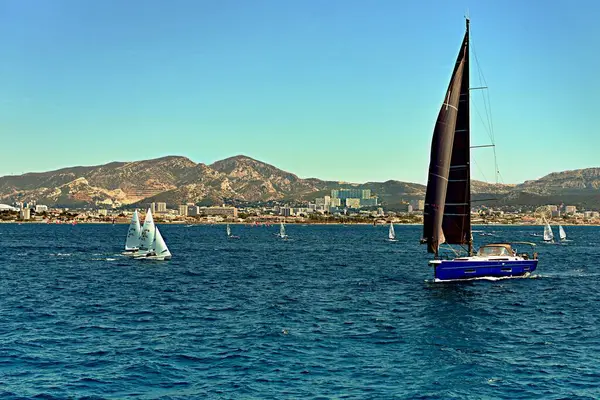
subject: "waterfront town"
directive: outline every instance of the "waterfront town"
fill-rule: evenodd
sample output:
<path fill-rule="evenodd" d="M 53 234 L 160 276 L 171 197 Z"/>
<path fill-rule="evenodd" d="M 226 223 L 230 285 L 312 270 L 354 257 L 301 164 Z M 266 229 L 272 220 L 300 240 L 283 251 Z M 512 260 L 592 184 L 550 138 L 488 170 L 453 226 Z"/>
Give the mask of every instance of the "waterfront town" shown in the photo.
<path fill-rule="evenodd" d="M 89 223 L 128 223 L 134 210 L 138 208 L 145 212 L 149 207 L 158 223 L 208 224 L 225 222 L 236 223 L 272 223 L 282 221 L 289 223 L 367 223 L 371 224 L 396 223 L 417 224 L 422 223 L 423 215 L 424 199 L 411 200 L 389 207 L 379 203 L 379 199 L 367 189 L 335 189 L 328 195 L 316 198 L 304 204 L 279 201 L 243 204 L 224 204 L 220 206 L 199 206 L 195 204 L 182 204 L 170 209 L 165 202 L 154 202 L 146 204 L 138 204 L 138 207 L 126 206 L 107 208 L 101 206 L 80 208 L 50 207 L 33 201 L 10 204 L 0 204 L 0 222 L 29 222 L 66 224 Z M 540 218 L 535 208 L 513 207 L 495 207 L 478 206 L 471 209 L 473 224 L 496 224 L 535 225 L 540 223 Z M 576 206 L 562 204 L 545 206 L 548 219 L 567 225 L 593 225 L 600 224 L 600 212 L 593 210 L 578 210 Z"/>

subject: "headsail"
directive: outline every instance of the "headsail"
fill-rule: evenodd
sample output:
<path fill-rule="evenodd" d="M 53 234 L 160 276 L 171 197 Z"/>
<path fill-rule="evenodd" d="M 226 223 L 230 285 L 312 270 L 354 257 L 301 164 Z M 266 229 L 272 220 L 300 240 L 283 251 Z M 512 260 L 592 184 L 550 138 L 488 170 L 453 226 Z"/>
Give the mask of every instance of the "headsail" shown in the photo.
<path fill-rule="evenodd" d="M 562 225 L 559 225 L 559 234 L 560 240 L 565 240 L 567 237 L 566 233 L 563 228 Z"/>
<path fill-rule="evenodd" d="M 171 258 L 171 254 L 157 226 L 155 229 L 155 235 L 153 247 L 153 251 L 154 251 L 156 256 L 161 257 L 165 257 L 166 259 Z"/>
<path fill-rule="evenodd" d="M 553 241 L 554 239 L 553 233 L 551 228 L 549 224 L 544 217 L 545 226 L 544 227 L 543 240 L 546 241 Z"/>
<path fill-rule="evenodd" d="M 136 209 L 133 214 L 129 227 L 126 240 L 125 249 L 130 251 L 132 250 L 136 250 L 139 248 L 140 242 L 141 227 L 140 226 L 139 217 L 137 209 Z"/>
<path fill-rule="evenodd" d="M 140 239 L 139 252 L 147 253 L 152 247 L 154 239 L 155 233 L 155 226 L 150 207 L 146 214 L 144 222 L 142 228 Z"/>
<path fill-rule="evenodd" d="M 394 240 L 396 237 L 393 225 L 394 224 L 390 222 L 389 230 L 388 235 L 388 236 L 390 240 Z"/>
<path fill-rule="evenodd" d="M 231 236 L 231 231 L 230 226 L 228 223 L 226 227 L 226 232 L 228 237 Z"/>
<path fill-rule="evenodd" d="M 471 248 L 470 193 L 470 172 L 469 69 L 468 60 L 469 22 L 467 19 L 467 28 L 446 94 L 435 125 L 432 142 L 428 180 L 425 202 L 423 242 L 427 243 L 428 252 L 437 254 L 439 245 L 445 242 L 451 244 L 468 244 Z"/>

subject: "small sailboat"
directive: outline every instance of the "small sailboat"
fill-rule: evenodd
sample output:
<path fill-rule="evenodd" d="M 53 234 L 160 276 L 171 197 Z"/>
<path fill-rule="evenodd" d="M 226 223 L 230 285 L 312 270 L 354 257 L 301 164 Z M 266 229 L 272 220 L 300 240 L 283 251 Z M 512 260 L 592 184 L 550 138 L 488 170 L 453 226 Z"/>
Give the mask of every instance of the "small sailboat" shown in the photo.
<path fill-rule="evenodd" d="M 139 241 L 139 246 L 137 252 L 132 253 L 132 255 L 136 256 L 144 256 L 151 251 L 153 245 L 156 232 L 155 225 L 153 219 L 152 213 L 150 207 L 147 211 L 143 225 Z"/>
<path fill-rule="evenodd" d="M 133 214 L 128 230 L 126 239 L 124 255 L 130 255 L 135 252 L 139 250 L 141 230 L 137 208 Z"/>
<path fill-rule="evenodd" d="M 241 237 L 234 235 L 232 235 L 231 229 L 229 224 L 226 225 L 226 229 L 227 237 L 230 239 L 238 239 Z"/>
<path fill-rule="evenodd" d="M 493 243 L 479 247 L 478 251 L 474 252 L 471 225 L 470 120 L 469 47 L 469 19 L 466 20 L 466 30 L 450 81 L 434 129 L 430 154 L 430 162 L 425 201 L 422 243 L 427 243 L 427 251 L 436 255 L 429 263 L 434 269 L 434 281 L 464 280 L 478 278 L 527 276 L 536 269 L 538 261 L 534 243 L 520 242 Z M 519 254 L 513 246 L 514 244 L 531 246 L 531 254 L 524 252 Z M 461 247 L 449 247 L 453 254 L 440 254 L 440 248 L 443 243 L 450 245 L 456 245 Z"/>
<path fill-rule="evenodd" d="M 567 240 L 567 236 L 566 233 L 563 228 L 562 225 L 559 225 L 559 237 L 561 241 L 565 241 Z"/>
<path fill-rule="evenodd" d="M 553 232 L 547 220 L 544 218 L 545 225 L 544 227 L 543 238 L 544 242 L 548 242 L 553 243 L 554 241 L 554 237 Z"/>
<path fill-rule="evenodd" d="M 285 226 L 284 222 L 281 222 L 280 225 L 280 230 L 278 236 L 279 237 L 283 239 L 287 239 L 288 238 L 288 234 L 287 236 Z"/>
<path fill-rule="evenodd" d="M 388 240 L 391 241 L 396 241 L 396 235 L 394 229 L 393 223 L 391 222 L 390 222 L 388 234 Z"/>
<path fill-rule="evenodd" d="M 136 259 L 153 260 L 158 261 L 171 260 L 172 256 L 161 234 L 159 229 L 155 226 L 154 240 L 153 241 L 150 250 L 144 254 L 135 257 Z"/>

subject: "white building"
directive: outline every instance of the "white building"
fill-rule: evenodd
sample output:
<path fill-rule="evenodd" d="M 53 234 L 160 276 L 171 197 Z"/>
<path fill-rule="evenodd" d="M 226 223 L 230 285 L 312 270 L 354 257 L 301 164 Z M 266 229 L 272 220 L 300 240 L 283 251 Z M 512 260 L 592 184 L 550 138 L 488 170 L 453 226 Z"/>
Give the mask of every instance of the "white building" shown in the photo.
<path fill-rule="evenodd" d="M 18 209 L 9 205 L 5 204 L 0 204 L 0 211 L 18 211 Z"/>
<path fill-rule="evenodd" d="M 24 220 L 29 220 L 30 218 L 30 209 L 26 207 L 20 210 L 20 218 Z"/>
<path fill-rule="evenodd" d="M 159 213 L 166 213 L 167 211 L 167 206 L 165 202 L 157 202 L 156 205 L 156 212 Z"/>

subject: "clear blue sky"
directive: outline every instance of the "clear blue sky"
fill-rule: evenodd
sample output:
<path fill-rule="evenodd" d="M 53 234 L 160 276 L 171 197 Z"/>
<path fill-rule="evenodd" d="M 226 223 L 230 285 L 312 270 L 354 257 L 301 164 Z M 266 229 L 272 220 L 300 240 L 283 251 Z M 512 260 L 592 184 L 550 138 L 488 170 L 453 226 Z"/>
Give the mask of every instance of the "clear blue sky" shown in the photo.
<path fill-rule="evenodd" d="M 600 166 L 600 133 L 597 122 L 600 105 L 600 1 L 462 1 L 252 0 L 128 1 L 0 0 L 0 175 L 49 170 L 73 165 L 95 165 L 113 161 L 131 161 L 179 154 L 204 164 L 242 153 L 302 176 L 358 182 L 393 179 L 425 183 L 432 131 L 464 30 L 464 15 L 467 8 L 471 17 L 473 46 L 489 87 L 500 170 L 505 184 L 534 179 L 554 171 Z M 493 180 L 490 150 L 474 150 L 473 177 Z M 473 144 L 487 144 L 490 139 L 473 111 Z M 475 66 L 471 85 L 478 86 Z"/>

